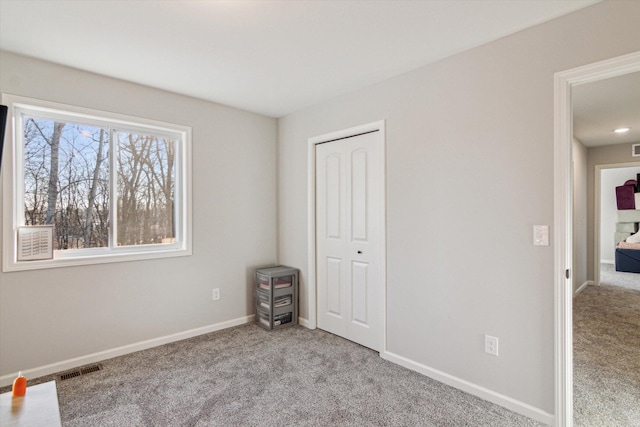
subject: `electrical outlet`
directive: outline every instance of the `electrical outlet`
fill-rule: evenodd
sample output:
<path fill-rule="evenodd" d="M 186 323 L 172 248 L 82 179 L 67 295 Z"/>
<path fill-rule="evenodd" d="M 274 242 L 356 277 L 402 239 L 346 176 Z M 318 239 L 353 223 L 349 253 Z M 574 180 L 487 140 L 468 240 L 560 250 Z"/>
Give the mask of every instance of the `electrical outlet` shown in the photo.
<path fill-rule="evenodd" d="M 488 354 L 495 355 L 493 356 L 498 356 L 498 338 L 493 336 L 485 335 L 485 352 Z"/>
<path fill-rule="evenodd" d="M 220 299 L 220 289 L 218 288 L 214 288 L 212 292 L 212 298 L 215 302 L 216 301 Z"/>

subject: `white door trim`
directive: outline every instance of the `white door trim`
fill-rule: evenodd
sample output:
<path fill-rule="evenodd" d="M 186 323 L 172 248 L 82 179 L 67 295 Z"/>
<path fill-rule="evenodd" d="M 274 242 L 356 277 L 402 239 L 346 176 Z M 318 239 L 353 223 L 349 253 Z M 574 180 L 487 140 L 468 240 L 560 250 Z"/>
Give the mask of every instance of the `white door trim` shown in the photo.
<path fill-rule="evenodd" d="M 307 289 L 307 297 L 308 319 L 301 320 L 301 324 L 315 330 L 317 326 L 317 297 L 316 274 L 316 184 L 315 180 L 316 174 L 316 166 L 315 145 L 333 140 L 350 137 L 369 132 L 380 131 L 383 137 L 383 156 L 384 160 L 382 192 L 381 199 L 381 228 L 380 232 L 382 248 L 381 253 L 381 277 L 384 289 L 383 318 L 383 351 L 386 351 L 386 141 L 385 120 L 375 122 L 338 131 L 314 137 L 308 140 L 308 202 L 307 206 L 308 216 L 308 274 L 306 279 Z"/>
<path fill-rule="evenodd" d="M 565 271 L 572 267 L 572 194 L 571 181 L 572 141 L 573 135 L 571 93 L 572 86 L 592 82 L 633 72 L 640 71 L 640 51 L 626 55 L 557 73 L 554 77 L 554 149 L 554 221 L 555 225 L 554 238 L 555 251 L 554 260 L 554 271 L 555 365 L 555 424 L 559 427 L 571 427 L 573 423 L 573 393 L 572 298 L 573 294 L 572 281 L 565 278 Z"/>

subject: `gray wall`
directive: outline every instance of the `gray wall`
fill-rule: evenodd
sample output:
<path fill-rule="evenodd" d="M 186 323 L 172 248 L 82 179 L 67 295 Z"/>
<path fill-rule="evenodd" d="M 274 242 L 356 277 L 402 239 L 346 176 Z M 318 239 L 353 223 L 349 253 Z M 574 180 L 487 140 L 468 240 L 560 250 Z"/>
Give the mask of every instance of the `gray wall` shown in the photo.
<path fill-rule="evenodd" d="M 632 146 L 634 143 L 620 144 L 610 146 L 592 147 L 588 149 L 588 185 L 587 212 L 588 234 L 587 244 L 588 276 L 589 280 L 594 280 L 595 276 L 594 267 L 594 245 L 595 197 L 595 167 L 599 165 L 612 165 L 624 163 L 638 162 L 640 159 L 632 156 Z"/>
<path fill-rule="evenodd" d="M 0 273 L 0 375 L 5 375 L 131 344 L 247 316 L 254 313 L 250 279 L 252 268 L 276 262 L 276 120 L 207 102 L 71 69 L 4 52 L 0 54 L 0 91 L 8 93 L 191 126 L 193 131 L 193 255 L 188 257 L 9 273 Z M 211 295 L 213 287 L 221 288 L 221 300 L 213 303 Z"/>
<path fill-rule="evenodd" d="M 588 234 L 587 213 L 587 162 L 588 150 L 581 142 L 574 138 L 572 147 L 573 167 L 573 269 L 573 288 L 574 292 L 587 281 L 587 238 Z"/>
<path fill-rule="evenodd" d="M 553 224 L 554 130 L 553 73 L 640 50 L 640 2 L 604 2 L 392 79 L 284 117 L 278 121 L 278 261 L 302 268 L 301 317 L 308 317 L 307 296 L 307 138 L 382 119 L 387 123 L 387 351 L 501 394 L 553 414 L 554 410 L 553 247 L 532 246 L 532 225 Z M 483 334 L 493 335 L 500 338 L 500 357 L 492 357 L 483 352 Z"/>

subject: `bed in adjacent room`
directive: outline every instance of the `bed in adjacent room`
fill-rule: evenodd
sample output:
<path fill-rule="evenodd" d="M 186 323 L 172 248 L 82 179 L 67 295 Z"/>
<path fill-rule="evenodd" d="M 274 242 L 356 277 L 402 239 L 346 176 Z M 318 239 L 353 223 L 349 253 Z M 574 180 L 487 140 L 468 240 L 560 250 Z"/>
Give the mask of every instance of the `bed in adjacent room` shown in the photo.
<path fill-rule="evenodd" d="M 623 272 L 640 273 L 640 243 L 630 243 L 623 241 L 618 244 L 615 253 L 615 265 L 616 271 Z"/>

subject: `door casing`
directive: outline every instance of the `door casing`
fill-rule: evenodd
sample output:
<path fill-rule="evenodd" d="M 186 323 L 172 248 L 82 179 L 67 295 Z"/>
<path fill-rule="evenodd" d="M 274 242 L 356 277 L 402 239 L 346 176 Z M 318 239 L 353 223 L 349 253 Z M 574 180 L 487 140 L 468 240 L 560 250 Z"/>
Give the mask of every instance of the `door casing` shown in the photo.
<path fill-rule="evenodd" d="M 573 325 L 572 310 L 573 287 L 571 279 L 566 277 L 565 272 L 571 270 L 573 261 L 572 246 L 572 203 L 573 195 L 571 171 L 573 133 L 571 91 L 573 86 L 640 71 L 640 51 L 557 73 L 554 77 L 554 233 L 553 241 L 555 247 L 554 258 L 554 311 L 555 335 L 554 339 L 555 403 L 555 426 L 560 427 L 571 427 L 573 423 L 573 360 L 572 329 Z"/>

